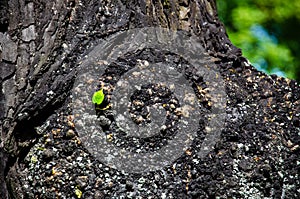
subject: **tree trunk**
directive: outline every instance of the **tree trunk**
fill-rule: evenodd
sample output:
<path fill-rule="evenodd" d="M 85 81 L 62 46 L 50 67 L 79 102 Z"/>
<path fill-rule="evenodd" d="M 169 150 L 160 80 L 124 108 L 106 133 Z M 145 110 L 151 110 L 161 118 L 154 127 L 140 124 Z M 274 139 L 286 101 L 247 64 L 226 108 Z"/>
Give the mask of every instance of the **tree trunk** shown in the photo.
<path fill-rule="evenodd" d="M 168 0 L 154 1 L 146 0 L 92 1 L 79 0 L 51 1 L 41 0 L 37 1 L 5 0 L 0 2 L 1 77 L 0 108 L 1 126 L 0 149 L 0 178 L 1 198 L 118 198 L 124 196 L 162 198 L 207 198 L 211 197 L 230 198 L 264 197 L 279 198 L 300 198 L 299 162 L 300 128 L 299 118 L 300 88 L 296 81 L 273 76 L 269 76 L 254 69 L 242 55 L 240 50 L 232 45 L 228 38 L 223 25 L 217 17 L 216 5 L 213 0 Z M 75 80 L 79 76 L 77 68 L 82 64 L 82 60 L 101 42 L 118 33 L 137 28 L 162 27 L 173 31 L 182 30 L 195 37 L 204 50 L 208 58 L 207 62 L 216 65 L 226 93 L 225 121 L 219 139 L 204 158 L 196 157 L 197 146 L 201 141 L 201 132 L 205 132 L 205 127 L 197 129 L 198 139 L 177 160 L 158 171 L 140 173 L 120 172 L 94 157 L 86 148 L 74 125 L 74 113 L 72 109 L 72 90 Z M 119 68 L 127 63 L 137 63 L 137 59 L 145 58 L 150 64 L 164 61 L 168 56 L 177 57 L 164 52 L 160 53 L 145 50 L 140 53 L 130 53 L 115 66 L 117 75 Z M 210 110 L 210 100 L 202 100 L 199 93 L 207 92 L 200 86 L 206 85 L 205 77 L 193 81 L 193 70 L 189 75 L 194 89 L 198 88 L 198 96 L 200 105 Z M 182 63 L 189 64 L 180 60 L 175 64 Z"/>

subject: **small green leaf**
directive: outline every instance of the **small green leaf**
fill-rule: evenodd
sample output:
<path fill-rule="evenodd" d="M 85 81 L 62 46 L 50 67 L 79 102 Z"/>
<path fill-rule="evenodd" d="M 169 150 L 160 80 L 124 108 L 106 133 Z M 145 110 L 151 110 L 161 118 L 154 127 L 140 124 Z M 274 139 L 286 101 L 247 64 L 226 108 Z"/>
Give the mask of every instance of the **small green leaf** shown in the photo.
<path fill-rule="evenodd" d="M 102 89 L 98 91 L 93 94 L 92 101 L 93 103 L 99 105 L 103 102 L 104 98 L 104 96 L 103 89 Z"/>
<path fill-rule="evenodd" d="M 81 198 L 82 196 L 82 192 L 78 187 L 77 185 L 75 188 L 75 193 L 77 197 L 77 198 Z"/>
<path fill-rule="evenodd" d="M 37 157 L 33 155 L 31 158 L 31 163 L 35 164 L 37 161 L 38 163 L 38 161 Z"/>

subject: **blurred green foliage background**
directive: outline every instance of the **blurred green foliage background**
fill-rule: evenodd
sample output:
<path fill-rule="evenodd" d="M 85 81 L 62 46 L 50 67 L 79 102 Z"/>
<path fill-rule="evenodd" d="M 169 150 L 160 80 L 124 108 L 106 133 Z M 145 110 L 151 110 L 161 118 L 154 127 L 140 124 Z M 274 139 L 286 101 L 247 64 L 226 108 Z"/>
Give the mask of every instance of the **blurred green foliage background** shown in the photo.
<path fill-rule="evenodd" d="M 217 0 L 218 11 L 220 19 L 224 23 L 230 39 L 234 45 L 242 49 L 243 55 L 248 58 L 255 67 L 268 73 L 269 74 L 276 74 L 300 81 L 300 0 L 287 0 L 289 1 L 278 0 Z"/>

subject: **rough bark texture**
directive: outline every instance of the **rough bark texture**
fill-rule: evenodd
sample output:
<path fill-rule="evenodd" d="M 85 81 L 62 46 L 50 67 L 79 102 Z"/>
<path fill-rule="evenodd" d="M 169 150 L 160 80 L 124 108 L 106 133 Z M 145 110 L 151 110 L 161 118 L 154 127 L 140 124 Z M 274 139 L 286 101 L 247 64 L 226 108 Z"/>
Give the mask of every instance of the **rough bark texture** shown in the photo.
<path fill-rule="evenodd" d="M 1 48 L 0 79 L 1 83 L 0 108 L 1 127 L 0 148 L 0 198 L 79 198 L 81 192 L 83 198 L 107 198 L 124 196 L 162 198 L 207 198 L 211 197 L 230 198 L 262 197 L 279 198 L 300 198 L 300 182 L 299 178 L 300 168 L 299 156 L 300 134 L 299 110 L 300 100 L 300 86 L 294 81 L 264 74 L 251 67 L 242 55 L 240 50 L 233 46 L 226 35 L 225 29 L 218 19 L 215 2 L 211 0 L 170 0 L 155 1 L 151 0 L 113 1 L 58 0 L 54 1 L 40 0 L 35 1 L 5 0 L 0 2 L 0 40 Z M 93 158 L 84 148 L 73 130 L 70 91 L 76 74 L 75 69 L 81 59 L 89 49 L 95 45 L 97 41 L 119 31 L 146 26 L 159 26 L 174 30 L 182 29 L 198 36 L 199 41 L 214 60 L 225 82 L 227 95 L 226 122 L 219 141 L 212 152 L 202 161 L 195 163 L 190 152 L 176 162 L 177 172 L 172 171 L 172 165 L 163 171 L 142 175 L 124 174 L 109 168 Z"/>

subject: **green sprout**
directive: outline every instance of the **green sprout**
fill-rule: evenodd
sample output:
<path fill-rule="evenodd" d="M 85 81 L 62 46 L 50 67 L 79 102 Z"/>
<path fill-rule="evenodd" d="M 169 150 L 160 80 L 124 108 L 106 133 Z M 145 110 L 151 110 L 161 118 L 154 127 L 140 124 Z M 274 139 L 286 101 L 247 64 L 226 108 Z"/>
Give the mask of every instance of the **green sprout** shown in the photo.
<path fill-rule="evenodd" d="M 75 188 L 75 193 L 77 197 L 77 198 L 81 198 L 82 196 L 82 192 L 77 185 Z"/>
<path fill-rule="evenodd" d="M 92 102 L 95 104 L 100 105 L 103 101 L 105 96 L 103 92 L 103 89 L 100 90 L 95 92 L 92 97 Z"/>

